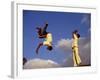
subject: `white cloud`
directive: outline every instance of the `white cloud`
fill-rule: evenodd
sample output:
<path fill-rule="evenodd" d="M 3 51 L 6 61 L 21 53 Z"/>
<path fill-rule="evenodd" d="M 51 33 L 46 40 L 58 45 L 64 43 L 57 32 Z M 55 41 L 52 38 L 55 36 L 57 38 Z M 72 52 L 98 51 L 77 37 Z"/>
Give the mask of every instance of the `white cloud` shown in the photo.
<path fill-rule="evenodd" d="M 80 28 L 82 24 L 83 25 L 84 24 L 86 26 L 83 26 L 88 28 L 87 31 L 90 35 L 91 31 L 91 15 L 87 14 L 84 14 L 81 20 L 80 21 Z"/>
<path fill-rule="evenodd" d="M 26 69 L 30 69 L 43 68 L 52 68 L 59 67 L 61 66 L 57 63 L 51 60 L 46 60 L 37 58 L 35 59 L 29 60 L 24 66 L 23 68 Z"/>
<path fill-rule="evenodd" d="M 81 24 L 84 24 L 89 25 L 90 23 L 90 19 L 89 15 L 84 15 L 82 19 L 81 20 Z"/>
<path fill-rule="evenodd" d="M 84 16 L 81 21 L 81 24 L 86 23 L 87 19 L 87 18 L 88 17 Z"/>
<path fill-rule="evenodd" d="M 71 49 L 72 39 L 62 39 L 57 42 L 57 45 L 54 46 L 57 48 L 59 48 L 63 51 L 68 51 L 66 52 L 71 51 Z"/>
<path fill-rule="evenodd" d="M 24 65 L 24 69 L 29 69 L 44 68 L 49 68 L 64 67 L 69 67 L 73 66 L 72 54 L 71 54 L 72 52 L 72 48 L 71 47 L 72 43 L 72 39 L 63 39 L 59 40 L 55 46 L 55 49 L 58 49 L 65 52 L 65 54 L 70 54 L 72 55 L 70 55 L 66 56 L 66 60 L 65 58 L 62 64 L 59 64 L 51 60 L 46 60 L 37 58 L 27 61 L 28 62 Z M 87 65 L 91 63 L 91 52 L 90 47 L 91 49 L 90 40 L 89 38 L 80 38 L 79 43 L 79 50 L 82 61 L 82 65 Z"/>
<path fill-rule="evenodd" d="M 82 65 L 87 65 L 91 63 L 91 56 L 90 43 L 90 39 L 88 38 L 80 38 L 79 43 L 79 50 L 82 61 Z M 56 48 L 62 50 L 60 51 L 65 51 L 65 53 L 69 54 L 67 53 L 72 53 L 72 48 L 71 47 L 72 43 L 72 39 L 62 39 L 58 41 L 56 47 Z M 66 55 L 66 60 L 64 60 L 63 66 L 73 66 L 73 64 L 72 55 L 68 55 L 67 57 Z"/>

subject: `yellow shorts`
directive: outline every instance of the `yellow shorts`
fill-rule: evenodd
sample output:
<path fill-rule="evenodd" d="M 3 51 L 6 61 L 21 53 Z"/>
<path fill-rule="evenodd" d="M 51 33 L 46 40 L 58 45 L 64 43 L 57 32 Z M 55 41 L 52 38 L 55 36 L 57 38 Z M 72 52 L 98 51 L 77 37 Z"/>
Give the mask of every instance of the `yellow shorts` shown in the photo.
<path fill-rule="evenodd" d="M 48 41 L 44 41 L 43 44 L 44 45 L 48 46 L 52 46 L 52 43 Z"/>

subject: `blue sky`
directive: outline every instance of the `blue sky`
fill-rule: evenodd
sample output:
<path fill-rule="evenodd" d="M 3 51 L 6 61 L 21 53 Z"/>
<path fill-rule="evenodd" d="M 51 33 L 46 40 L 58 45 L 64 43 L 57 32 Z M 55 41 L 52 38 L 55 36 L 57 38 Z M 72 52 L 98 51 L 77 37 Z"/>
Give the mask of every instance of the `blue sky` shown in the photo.
<path fill-rule="evenodd" d="M 72 12 L 74 13 L 64 12 L 58 12 L 42 11 L 37 11 L 27 10 L 23 10 L 23 56 L 27 58 L 28 60 L 37 58 L 44 59 L 49 59 L 54 61 L 60 64 L 62 63 L 64 59 L 66 59 L 69 54 L 65 54 L 70 52 L 68 52 L 64 53 L 66 52 L 60 50 L 60 49 L 55 48 L 56 47 L 54 46 L 58 44 L 56 43 L 62 39 L 71 39 L 72 37 L 72 31 L 76 29 L 78 30 L 82 38 L 83 37 L 90 37 L 90 16 L 92 16 L 88 13 L 78 13 Z M 48 22 L 48 26 L 47 31 L 52 33 L 53 37 L 53 47 L 54 49 L 52 51 L 48 51 L 46 48 L 46 46 L 41 47 L 39 50 L 39 54 L 37 55 L 35 51 L 38 45 L 38 43 L 43 41 L 43 39 L 39 39 L 37 35 L 36 28 L 36 27 L 41 26 L 39 27 L 43 27 L 46 21 Z"/>

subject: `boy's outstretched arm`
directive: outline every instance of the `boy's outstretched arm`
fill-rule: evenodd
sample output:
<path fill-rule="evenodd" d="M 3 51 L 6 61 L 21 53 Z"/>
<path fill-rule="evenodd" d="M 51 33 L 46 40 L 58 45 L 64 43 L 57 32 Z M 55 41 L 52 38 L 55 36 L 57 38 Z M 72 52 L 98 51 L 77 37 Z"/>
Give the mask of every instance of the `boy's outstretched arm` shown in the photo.
<path fill-rule="evenodd" d="M 38 54 L 39 47 L 40 48 L 43 44 L 44 43 L 39 43 L 39 44 L 36 50 L 36 54 Z"/>

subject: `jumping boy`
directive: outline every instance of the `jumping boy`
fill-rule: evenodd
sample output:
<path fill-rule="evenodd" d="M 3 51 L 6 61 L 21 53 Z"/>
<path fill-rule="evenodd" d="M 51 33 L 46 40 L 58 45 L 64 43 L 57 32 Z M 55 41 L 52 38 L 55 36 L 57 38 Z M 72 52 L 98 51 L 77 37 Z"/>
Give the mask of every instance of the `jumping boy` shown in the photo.
<path fill-rule="evenodd" d="M 38 55 L 38 51 L 40 47 L 44 45 L 45 46 L 47 46 L 47 48 L 50 52 L 53 48 L 52 47 L 52 34 L 51 33 L 46 31 L 48 25 L 47 22 L 45 26 L 42 30 L 42 28 L 38 28 L 38 37 L 40 38 L 44 38 L 45 39 L 44 42 L 39 43 L 38 47 L 37 47 L 36 52 Z"/>

